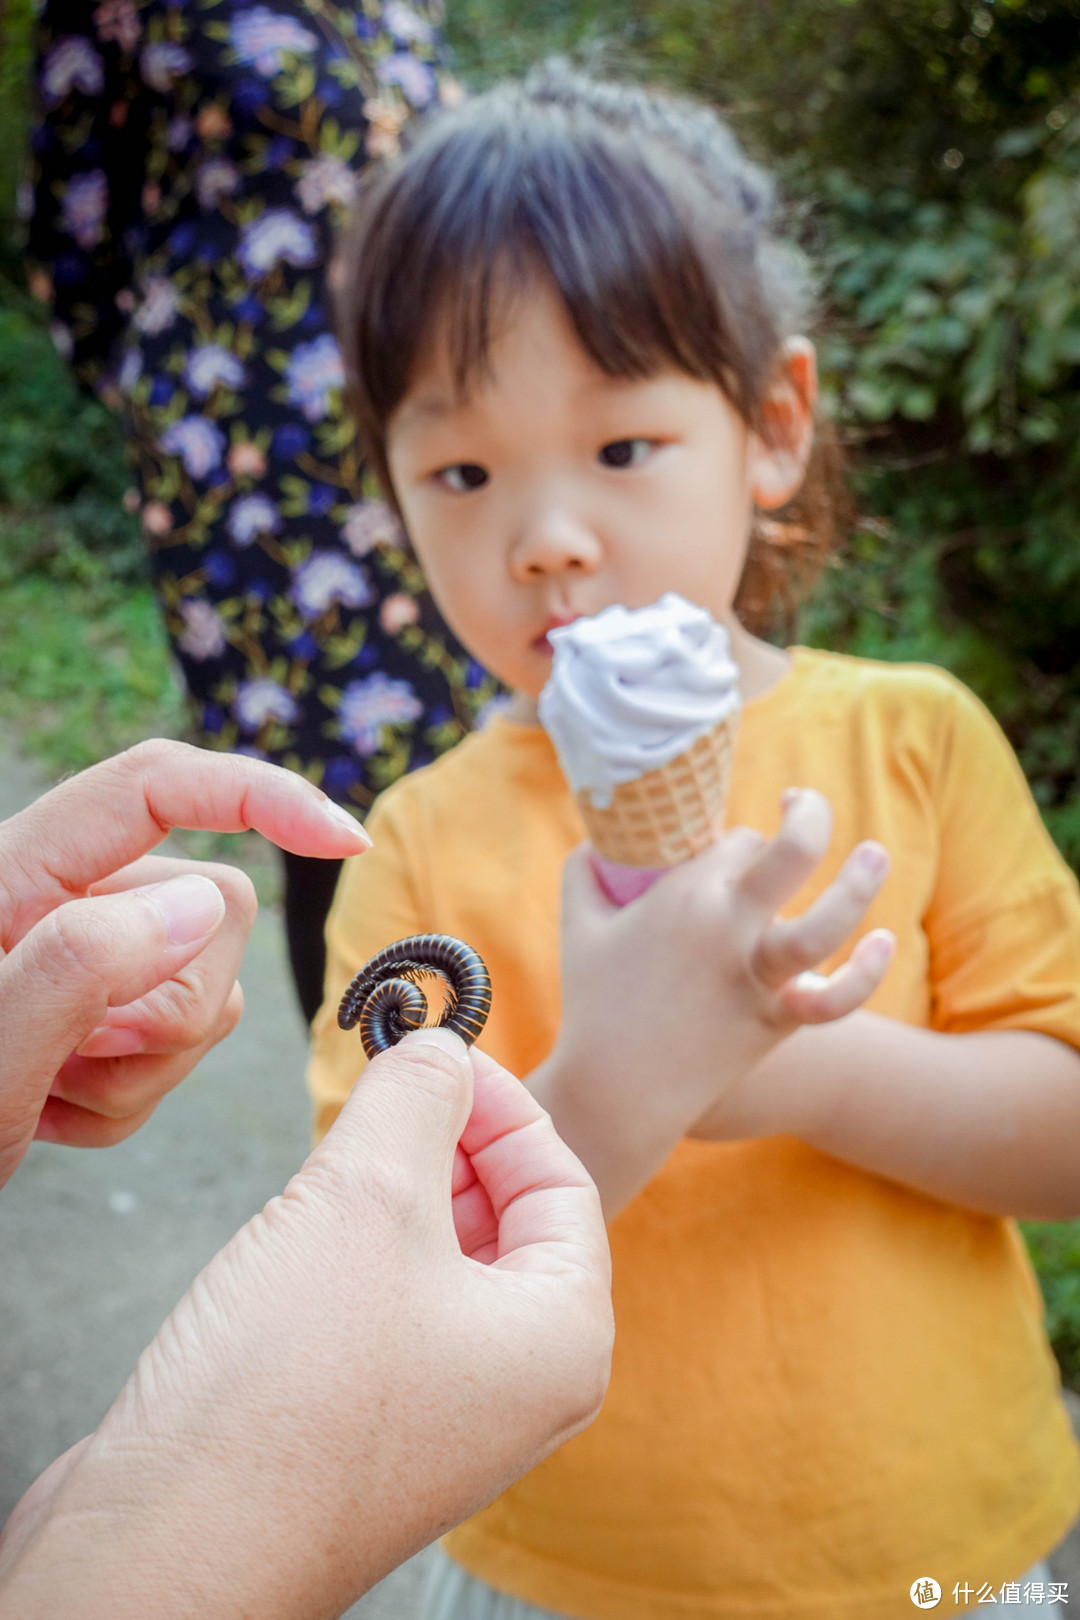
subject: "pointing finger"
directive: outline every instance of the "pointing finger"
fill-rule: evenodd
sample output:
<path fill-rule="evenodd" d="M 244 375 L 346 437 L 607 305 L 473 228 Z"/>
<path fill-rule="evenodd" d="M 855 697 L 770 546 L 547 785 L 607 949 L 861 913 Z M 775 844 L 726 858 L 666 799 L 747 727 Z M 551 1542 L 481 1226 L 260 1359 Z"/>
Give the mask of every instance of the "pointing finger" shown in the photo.
<path fill-rule="evenodd" d="M 267 763 L 235 755 L 216 754 L 176 742 L 156 740 L 135 747 L 60 784 L 33 805 L 0 826 L 0 946 L 8 950 L 40 917 L 156 846 L 173 827 L 229 831 L 255 829 L 293 853 L 332 858 L 354 855 L 371 844 L 358 822 L 303 778 Z"/>

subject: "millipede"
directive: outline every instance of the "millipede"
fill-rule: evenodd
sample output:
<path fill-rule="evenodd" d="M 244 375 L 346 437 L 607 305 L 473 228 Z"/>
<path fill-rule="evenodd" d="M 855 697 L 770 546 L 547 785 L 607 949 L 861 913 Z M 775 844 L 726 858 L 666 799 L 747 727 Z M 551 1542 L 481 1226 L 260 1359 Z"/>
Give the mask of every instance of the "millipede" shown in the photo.
<path fill-rule="evenodd" d="M 338 1026 L 346 1031 L 358 1026 L 363 1048 L 369 1059 L 391 1048 L 408 1033 L 425 1025 L 429 1005 L 418 981 L 433 976 L 443 981 L 446 1005 L 438 1027 L 450 1028 L 470 1046 L 482 1032 L 490 1008 L 492 995 L 490 975 L 479 953 L 466 943 L 445 934 L 426 934 L 397 941 L 376 954 L 353 979 L 342 997 L 338 1012 Z"/>

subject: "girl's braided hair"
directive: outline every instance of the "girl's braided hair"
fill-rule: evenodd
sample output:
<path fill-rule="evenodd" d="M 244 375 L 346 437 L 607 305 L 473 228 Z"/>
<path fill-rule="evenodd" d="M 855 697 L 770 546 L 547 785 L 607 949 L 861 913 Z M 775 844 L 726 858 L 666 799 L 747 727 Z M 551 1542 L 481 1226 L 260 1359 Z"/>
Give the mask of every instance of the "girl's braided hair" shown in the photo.
<path fill-rule="evenodd" d="M 811 301 L 801 258 L 774 230 L 775 198 L 771 178 L 744 155 L 731 131 L 708 106 L 642 87 L 596 80 L 555 60 L 532 71 L 522 83 L 503 84 L 425 123 L 406 152 L 369 172 L 338 267 L 340 328 L 361 440 L 385 492 L 395 500 L 386 460 L 386 426 L 410 385 L 417 360 L 436 334 L 448 344 L 456 385 L 464 392 L 486 365 L 494 322 L 516 289 L 540 272 L 554 284 L 585 351 L 608 376 L 639 379 L 671 367 L 719 385 L 750 427 L 767 433 L 760 407 L 782 343 L 805 325 Z M 816 576 L 832 545 L 841 486 L 839 452 L 831 433 L 819 431 L 804 485 L 785 509 L 756 521 L 735 607 L 748 627 L 759 632 L 781 617 L 789 626 L 795 601 Z"/>

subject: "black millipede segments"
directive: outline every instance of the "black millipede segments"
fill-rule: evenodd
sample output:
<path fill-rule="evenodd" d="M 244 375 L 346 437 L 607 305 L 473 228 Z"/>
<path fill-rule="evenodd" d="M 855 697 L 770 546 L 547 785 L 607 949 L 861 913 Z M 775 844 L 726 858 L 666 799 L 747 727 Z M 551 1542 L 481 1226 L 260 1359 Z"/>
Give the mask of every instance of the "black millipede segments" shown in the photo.
<path fill-rule="evenodd" d="M 424 1025 L 429 1005 L 417 981 L 433 974 L 441 979 L 446 989 L 446 1005 L 439 1026 L 455 1031 L 469 1046 L 478 1038 L 487 1019 L 492 995 L 490 976 L 482 959 L 472 947 L 450 935 L 426 934 L 401 940 L 383 949 L 354 977 L 343 996 L 338 1011 L 338 1026 L 347 1031 L 357 1026 L 366 1055 L 370 1059 L 392 1047 L 409 1032 Z"/>

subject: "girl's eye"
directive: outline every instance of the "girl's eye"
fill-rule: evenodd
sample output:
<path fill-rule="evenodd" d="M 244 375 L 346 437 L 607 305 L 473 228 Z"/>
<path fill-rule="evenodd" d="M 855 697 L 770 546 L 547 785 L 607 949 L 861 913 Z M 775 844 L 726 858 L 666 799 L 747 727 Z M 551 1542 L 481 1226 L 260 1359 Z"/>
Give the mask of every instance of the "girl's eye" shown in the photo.
<path fill-rule="evenodd" d="M 476 463 L 460 463 L 441 469 L 436 476 L 446 487 L 456 493 L 465 493 L 481 488 L 488 482 L 489 474 L 485 468 Z"/>
<path fill-rule="evenodd" d="M 644 461 L 652 448 L 653 441 L 643 438 L 633 438 L 614 441 L 603 446 L 597 456 L 602 465 L 619 469 L 636 467 Z"/>

